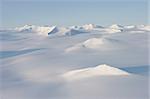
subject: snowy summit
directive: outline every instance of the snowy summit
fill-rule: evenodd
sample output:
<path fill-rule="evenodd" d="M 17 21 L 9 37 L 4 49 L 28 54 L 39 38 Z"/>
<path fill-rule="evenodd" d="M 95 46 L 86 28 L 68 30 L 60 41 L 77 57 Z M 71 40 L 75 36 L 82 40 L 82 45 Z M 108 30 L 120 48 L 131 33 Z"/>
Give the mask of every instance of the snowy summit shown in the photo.
<path fill-rule="evenodd" d="M 100 65 L 99 65 L 95 67 L 86 68 L 82 69 L 74 70 L 68 72 L 62 75 L 65 79 L 70 80 L 75 80 L 82 79 L 90 77 L 101 76 L 126 76 L 131 75 L 127 72 L 122 70 L 115 67 L 114 67 L 104 64 Z"/>
<path fill-rule="evenodd" d="M 135 25 L 123 26 L 116 24 L 114 24 L 108 27 L 104 27 L 99 25 L 91 24 L 86 24 L 82 26 L 78 26 L 64 27 L 48 26 L 40 26 L 30 25 L 26 25 L 22 27 L 17 27 L 14 29 L 12 30 L 15 30 L 17 32 L 25 32 L 36 33 L 40 35 L 47 36 L 57 35 L 58 36 L 68 36 L 80 34 L 87 33 L 94 33 L 92 32 L 97 31 L 101 33 L 111 34 L 112 33 L 119 33 L 123 31 L 126 32 L 124 31 L 133 32 L 139 32 L 137 31 L 144 32 L 148 32 L 150 31 L 150 27 L 148 24 L 147 26 L 145 25 L 133 26 Z"/>

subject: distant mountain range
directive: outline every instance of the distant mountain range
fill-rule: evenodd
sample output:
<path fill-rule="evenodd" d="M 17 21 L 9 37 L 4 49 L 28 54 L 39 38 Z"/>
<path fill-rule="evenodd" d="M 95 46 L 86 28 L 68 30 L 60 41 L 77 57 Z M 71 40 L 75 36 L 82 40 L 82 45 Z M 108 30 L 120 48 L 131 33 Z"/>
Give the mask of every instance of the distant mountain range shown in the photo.
<path fill-rule="evenodd" d="M 110 33 L 127 32 L 132 32 L 130 33 L 136 32 L 140 33 L 145 32 L 149 32 L 150 30 L 150 26 L 148 25 L 132 25 L 124 26 L 116 24 L 110 25 L 112 26 L 104 27 L 99 25 L 91 24 L 86 24 L 82 26 L 75 26 L 65 27 L 49 26 L 40 26 L 30 25 L 26 25 L 22 27 L 17 27 L 13 29 L 9 29 L 12 31 L 12 30 L 16 32 L 30 32 L 37 33 L 37 34 L 45 36 L 56 35 L 60 36 L 65 35 L 73 35 L 85 33 L 92 33 L 93 31 L 97 31 L 101 33 Z"/>

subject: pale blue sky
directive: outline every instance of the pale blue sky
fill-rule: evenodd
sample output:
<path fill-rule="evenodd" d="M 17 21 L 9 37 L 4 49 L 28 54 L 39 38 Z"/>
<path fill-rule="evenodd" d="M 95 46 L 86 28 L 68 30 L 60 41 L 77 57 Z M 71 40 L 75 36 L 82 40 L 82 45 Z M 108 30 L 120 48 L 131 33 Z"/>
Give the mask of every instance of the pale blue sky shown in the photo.
<path fill-rule="evenodd" d="M 45 25 L 54 25 L 63 26 L 80 25 L 90 23 L 103 25 L 118 24 L 126 25 L 129 24 L 147 24 L 148 18 L 148 0 L 21 0 L 3 0 L 1 8 L 2 8 L 2 27 L 14 27 L 26 24 Z"/>

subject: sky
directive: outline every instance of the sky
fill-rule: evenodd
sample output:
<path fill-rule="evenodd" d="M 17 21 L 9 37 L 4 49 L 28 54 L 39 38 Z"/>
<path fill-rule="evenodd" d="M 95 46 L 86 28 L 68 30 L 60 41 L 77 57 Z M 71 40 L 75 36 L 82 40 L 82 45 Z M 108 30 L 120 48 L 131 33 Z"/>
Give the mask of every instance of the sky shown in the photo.
<path fill-rule="evenodd" d="M 26 24 L 43 25 L 50 25 L 65 26 L 80 25 L 92 23 L 95 24 L 104 25 L 119 24 L 123 25 L 140 24 L 147 24 L 148 22 L 148 0 L 3 0 L 0 7 L 1 9 L 1 27 L 12 27 L 21 26 Z"/>

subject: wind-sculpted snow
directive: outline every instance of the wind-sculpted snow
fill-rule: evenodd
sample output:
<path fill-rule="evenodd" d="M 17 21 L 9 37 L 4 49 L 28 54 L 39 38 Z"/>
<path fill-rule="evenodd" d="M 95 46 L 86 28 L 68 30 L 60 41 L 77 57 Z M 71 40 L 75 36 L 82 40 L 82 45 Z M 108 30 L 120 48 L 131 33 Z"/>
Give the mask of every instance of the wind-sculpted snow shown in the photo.
<path fill-rule="evenodd" d="M 16 56 L 25 54 L 39 50 L 41 49 L 25 49 L 27 50 L 14 51 L 0 51 L 0 59 L 3 58 L 7 58 Z"/>
<path fill-rule="evenodd" d="M 0 72 L 1 76 L 0 83 L 1 81 L 0 91 L 2 99 L 148 99 L 148 80 L 149 76 L 148 72 L 149 64 L 148 55 L 149 49 L 148 45 L 149 43 L 148 36 L 150 31 L 149 26 L 143 25 L 131 25 L 125 26 L 114 24 L 116 25 L 105 26 L 90 24 L 85 24 L 87 25 L 65 27 L 53 26 L 44 26 L 26 25 L 22 27 L 18 27 L 14 29 L 4 29 L 0 31 L 0 42 L 1 46 L 0 53 Z M 103 65 L 108 64 L 110 65 Z"/>

